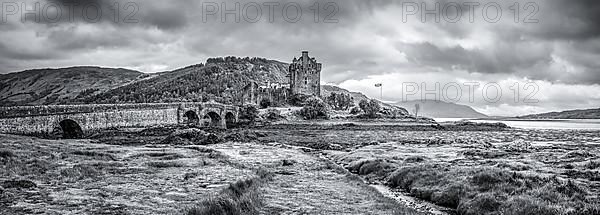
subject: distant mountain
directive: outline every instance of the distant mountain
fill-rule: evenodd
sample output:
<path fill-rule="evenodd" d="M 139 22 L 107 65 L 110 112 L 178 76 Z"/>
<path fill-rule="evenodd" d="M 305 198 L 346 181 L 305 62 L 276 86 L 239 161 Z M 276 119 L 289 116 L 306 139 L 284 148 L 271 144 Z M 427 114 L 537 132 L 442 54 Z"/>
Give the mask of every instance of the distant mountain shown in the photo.
<path fill-rule="evenodd" d="M 414 114 L 415 104 L 419 104 L 420 108 L 419 115 L 435 118 L 482 118 L 487 117 L 486 115 L 478 112 L 471 107 L 466 105 L 460 105 L 458 104 L 440 101 L 427 100 L 423 101 L 419 100 L 413 100 L 415 101 L 399 102 L 395 103 L 394 105 L 405 108 L 411 112 L 411 114 Z"/>
<path fill-rule="evenodd" d="M 600 119 L 600 108 L 596 109 L 574 110 L 563 111 L 561 112 L 551 112 L 547 113 L 537 114 L 522 116 L 517 117 L 517 118 L 528 119 Z"/>
<path fill-rule="evenodd" d="M 103 92 L 110 89 L 127 84 L 144 77 L 148 76 L 138 71 L 123 69 L 104 68 L 96 67 L 69 67 L 71 68 L 51 69 L 39 69 L 0 75 L 0 102 L 3 106 L 18 105 L 31 105 L 52 104 L 65 103 L 78 97 L 82 97 Z"/>

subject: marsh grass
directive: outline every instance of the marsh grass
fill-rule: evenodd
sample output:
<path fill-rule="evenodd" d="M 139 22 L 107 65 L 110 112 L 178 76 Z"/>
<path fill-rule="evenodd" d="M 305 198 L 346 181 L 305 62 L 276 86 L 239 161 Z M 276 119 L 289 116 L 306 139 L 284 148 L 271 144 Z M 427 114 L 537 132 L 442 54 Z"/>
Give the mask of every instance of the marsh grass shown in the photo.
<path fill-rule="evenodd" d="M 56 165 L 50 163 L 49 161 L 35 158 L 31 159 L 27 159 L 19 157 L 11 157 L 7 159 L 0 163 L 0 175 L 13 176 L 34 176 L 46 174 L 49 170 L 55 167 Z"/>
<path fill-rule="evenodd" d="M 228 187 L 220 191 L 216 196 L 210 197 L 200 202 L 197 206 L 187 210 L 186 215 L 252 215 L 259 214 L 259 209 L 263 203 L 262 196 L 259 189 L 261 185 L 271 180 L 274 176 L 274 174 L 264 169 L 258 169 L 256 172 L 256 177 L 240 180 L 230 184 Z"/>
<path fill-rule="evenodd" d="M 401 188 L 422 199 L 427 200 L 439 205 L 457 209 L 458 214 L 559 214 L 570 213 L 584 209 L 591 210 L 598 207 L 598 203 L 585 197 L 589 195 L 585 188 L 570 180 L 564 182 L 560 179 L 526 175 L 504 169 L 490 167 L 484 168 L 456 168 L 450 169 L 435 165 L 429 164 L 425 165 L 401 167 L 389 175 L 388 183 L 392 186 Z"/>
<path fill-rule="evenodd" d="M 77 164 L 79 165 L 74 165 L 73 167 L 62 169 L 60 173 L 61 175 L 62 176 L 68 179 L 79 180 L 81 180 L 89 178 L 96 178 L 102 175 L 102 172 L 97 169 L 98 168 L 91 165 L 83 164 Z"/>
<path fill-rule="evenodd" d="M 89 151 L 77 150 L 70 153 L 72 154 L 81 156 L 85 156 L 100 160 L 110 160 L 115 161 L 117 160 L 113 155 L 106 153 L 94 151 Z"/>
<path fill-rule="evenodd" d="M 8 159 L 9 158 L 16 157 L 15 153 L 11 152 L 13 151 L 7 150 L 0 150 L 0 158 Z"/>
<path fill-rule="evenodd" d="M 599 169 L 600 167 L 600 161 L 590 161 L 584 164 L 584 168 L 592 170 L 593 169 Z"/>
<path fill-rule="evenodd" d="M 147 162 L 147 165 L 151 167 L 158 168 L 167 168 L 178 167 L 182 167 L 184 166 L 182 163 L 173 161 L 153 161 L 151 162 Z"/>
<path fill-rule="evenodd" d="M 10 180 L 2 182 L 2 186 L 3 188 L 8 189 L 12 188 L 27 189 L 37 187 L 37 186 L 34 182 L 27 180 Z"/>

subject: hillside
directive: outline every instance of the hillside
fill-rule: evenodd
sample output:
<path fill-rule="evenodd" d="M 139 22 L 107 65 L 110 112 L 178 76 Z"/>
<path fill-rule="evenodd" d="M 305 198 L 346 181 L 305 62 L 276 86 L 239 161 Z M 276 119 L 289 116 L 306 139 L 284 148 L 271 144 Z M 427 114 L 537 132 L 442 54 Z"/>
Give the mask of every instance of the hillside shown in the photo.
<path fill-rule="evenodd" d="M 336 86 L 328 85 L 321 85 L 321 95 L 322 97 L 326 97 L 330 95 L 330 94 L 334 92 L 339 93 L 346 93 L 351 95 L 353 99 L 356 106 L 358 106 L 359 102 L 362 100 L 367 100 L 371 99 L 369 98 L 365 95 L 359 92 L 352 92 L 342 88 Z M 405 115 L 407 115 L 410 113 L 405 108 L 388 104 L 383 102 L 379 101 L 380 105 L 385 108 L 386 107 L 389 109 L 395 109 Z"/>
<path fill-rule="evenodd" d="M 403 102 L 398 102 L 393 105 L 402 107 L 408 110 L 414 115 L 415 104 L 419 104 L 420 108 L 419 115 L 428 117 L 437 118 L 482 118 L 487 117 L 486 115 L 478 112 L 471 107 L 466 105 L 462 105 L 440 101 L 424 100 L 426 101 L 416 100 L 411 101 Z"/>
<path fill-rule="evenodd" d="M 69 67 L 71 68 L 51 69 L 39 69 L 0 75 L 0 102 L 3 106 L 18 105 L 27 105 L 56 104 L 63 103 L 76 98 L 102 92 L 131 82 L 145 76 L 142 72 L 124 69 L 120 69 L 93 67 Z"/>
<path fill-rule="evenodd" d="M 84 103 L 118 103 L 173 102 L 198 102 L 212 100 L 224 103 L 233 103 L 236 97 L 238 99 L 242 88 L 252 81 L 261 83 L 268 82 L 287 82 L 287 74 L 288 64 L 276 61 L 259 58 L 247 58 L 227 57 L 225 58 L 212 58 L 207 60 L 206 64 L 199 64 L 168 72 L 161 73 L 155 77 L 142 80 L 132 84 L 116 88 L 100 94 L 87 97 L 82 99 L 78 99 L 77 102 Z"/>
<path fill-rule="evenodd" d="M 326 97 L 330 95 L 332 92 L 341 93 L 339 92 L 350 94 L 353 98 L 356 105 L 362 100 L 369 99 L 368 97 L 363 94 L 359 92 L 352 92 L 342 88 L 336 86 L 330 85 L 321 85 L 321 93 L 322 97 Z"/>
<path fill-rule="evenodd" d="M 561 112 L 551 112 L 547 113 L 537 114 L 522 116 L 517 117 L 517 118 L 528 119 L 600 119 L 600 108 L 596 109 L 574 110 L 563 111 Z"/>
<path fill-rule="evenodd" d="M 205 63 L 165 72 L 149 75 L 130 70 L 92 67 L 77 67 L 58 69 L 48 69 L 32 70 L 0 76 L 0 91 L 5 105 L 71 104 L 114 103 L 146 103 L 169 102 L 200 102 L 212 100 L 224 103 L 237 103 L 236 99 L 241 97 L 241 89 L 249 83 L 253 81 L 260 83 L 272 82 L 288 83 L 288 68 L 289 64 L 277 61 L 260 58 L 250 58 L 226 57 L 224 58 L 210 58 Z M 350 94 L 356 103 L 369 98 L 361 93 L 349 91 L 335 86 L 325 85 L 321 86 L 323 98 L 333 92 L 342 92 Z M 396 109 L 407 115 L 406 110 L 388 104 L 380 103 L 389 109 Z"/>

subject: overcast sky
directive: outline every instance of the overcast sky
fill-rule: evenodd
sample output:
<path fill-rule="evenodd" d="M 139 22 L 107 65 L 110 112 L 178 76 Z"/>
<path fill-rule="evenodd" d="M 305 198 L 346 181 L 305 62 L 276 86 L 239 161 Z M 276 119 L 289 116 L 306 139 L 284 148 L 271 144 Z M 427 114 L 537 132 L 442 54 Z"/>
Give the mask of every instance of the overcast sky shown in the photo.
<path fill-rule="evenodd" d="M 303 50 L 307 50 L 323 64 L 322 81 L 378 98 L 381 92 L 373 85 L 383 83 L 383 100 L 421 99 L 423 87 L 433 91 L 439 82 L 437 97 L 442 99 L 472 106 L 481 112 L 491 115 L 515 115 L 578 108 L 600 108 L 600 0 L 582 0 L 522 1 L 486 1 L 473 5 L 467 1 L 320 1 L 318 22 L 315 22 L 314 1 L 285 1 L 275 5 L 262 1 L 240 1 L 241 20 L 236 23 L 234 15 L 228 15 L 225 21 L 219 11 L 224 7 L 235 8 L 235 1 L 226 1 L 224 5 L 219 1 L 204 2 L 188 0 L 168 1 L 131 1 L 133 5 L 120 0 L 117 14 L 112 0 L 91 0 L 79 1 L 79 6 L 71 6 L 67 0 L 40 0 L 37 14 L 47 14 L 38 20 L 32 15 L 21 17 L 23 3 L 32 8 L 35 1 L 1 1 L 3 5 L 0 27 L 0 73 L 20 71 L 25 69 L 85 65 L 128 68 L 150 73 L 165 71 L 203 62 L 209 57 L 234 55 L 266 58 L 289 62 Z M 54 4 L 62 4 L 60 20 L 53 20 L 58 13 Z M 302 17 L 296 16 L 297 4 L 302 7 Z M 424 7 L 434 11 L 422 18 Z M 261 6 L 262 16 L 257 18 L 256 5 Z M 95 6 L 99 6 L 102 15 L 98 17 Z M 435 12 L 436 2 L 439 3 L 439 11 Z M 435 99 L 431 93 L 427 98 Z M 288 8 L 286 15 L 281 12 Z"/>

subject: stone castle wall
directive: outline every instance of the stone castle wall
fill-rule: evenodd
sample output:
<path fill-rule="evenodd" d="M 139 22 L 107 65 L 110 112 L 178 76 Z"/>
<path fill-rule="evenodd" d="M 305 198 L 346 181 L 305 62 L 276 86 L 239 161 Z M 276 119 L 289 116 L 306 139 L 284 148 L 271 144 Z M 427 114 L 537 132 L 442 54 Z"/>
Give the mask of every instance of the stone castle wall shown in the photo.
<path fill-rule="evenodd" d="M 290 77 L 290 87 L 291 95 L 302 94 L 307 95 L 311 95 L 315 96 L 320 97 L 320 81 L 321 69 L 322 65 L 315 60 L 315 58 L 311 58 L 308 56 L 308 52 L 304 51 L 299 59 L 294 59 L 292 63 L 289 67 Z"/>

